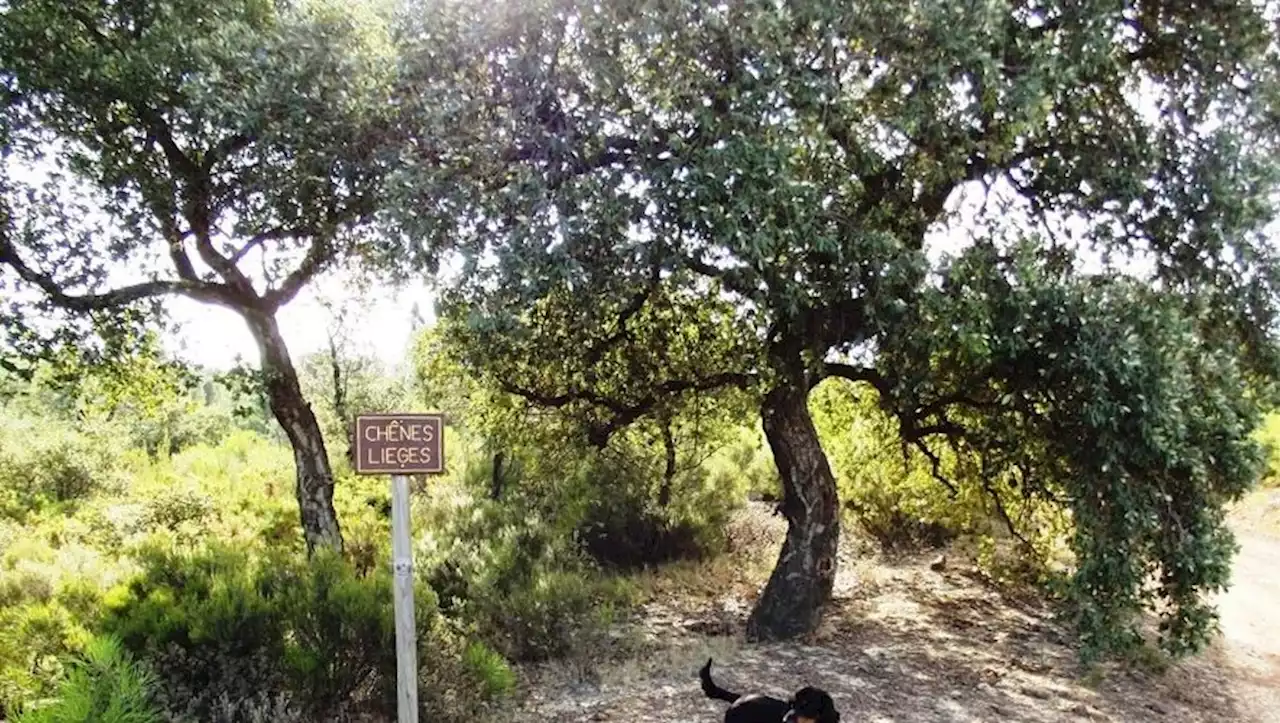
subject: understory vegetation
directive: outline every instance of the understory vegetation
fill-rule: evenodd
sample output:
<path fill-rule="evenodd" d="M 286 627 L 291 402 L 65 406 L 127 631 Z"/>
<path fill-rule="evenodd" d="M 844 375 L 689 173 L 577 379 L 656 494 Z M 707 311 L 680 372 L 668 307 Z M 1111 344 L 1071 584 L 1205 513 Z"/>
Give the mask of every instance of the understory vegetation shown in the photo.
<path fill-rule="evenodd" d="M 369 714 L 393 716 L 395 667 L 389 560 L 389 491 L 384 479 L 341 472 L 335 500 L 348 542 L 343 555 L 321 552 L 309 561 L 296 534 L 290 451 L 262 418 L 252 390 L 236 386 L 233 375 L 192 375 L 147 352 L 123 370 L 73 369 L 78 385 L 63 384 L 68 370 L 45 365 L 29 383 L 6 378 L 0 438 L 0 698 L 14 721 L 245 721 L 334 720 Z M 413 507 L 422 706 L 433 720 L 468 720 L 515 694 L 521 664 L 561 659 L 600 660 L 629 653 L 620 623 L 641 592 L 633 573 L 669 562 L 705 560 L 723 553 L 728 515 L 751 499 L 777 501 L 779 482 L 760 429 L 736 422 L 742 403 L 731 398 L 709 398 L 670 419 L 671 434 L 637 425 L 601 451 L 575 438 L 573 422 L 460 376 L 438 334 L 422 332 L 407 374 L 370 370 L 369 361 L 338 360 L 353 394 L 396 388 L 383 405 L 444 410 L 449 416 L 449 474 L 417 482 Z M 815 389 L 811 406 L 840 487 L 847 523 L 891 554 L 965 542 L 990 574 L 1010 582 L 1049 583 L 1069 567 L 1069 519 L 1061 512 L 1009 493 L 997 499 L 1015 524 L 1012 533 L 991 497 L 949 456 L 940 467 L 904 448 L 869 388 L 834 379 Z M 317 372 L 305 378 L 335 447 L 345 444 L 345 424 L 333 409 L 331 375 Z M 1259 435 L 1270 442 L 1276 424 L 1271 419 Z M 113 378 L 149 383 L 112 387 Z"/>

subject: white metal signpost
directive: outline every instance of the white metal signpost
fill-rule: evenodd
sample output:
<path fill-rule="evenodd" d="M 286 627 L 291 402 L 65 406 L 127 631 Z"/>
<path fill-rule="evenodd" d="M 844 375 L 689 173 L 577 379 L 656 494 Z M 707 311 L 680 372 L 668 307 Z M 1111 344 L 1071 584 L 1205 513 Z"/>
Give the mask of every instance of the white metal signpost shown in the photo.
<path fill-rule="evenodd" d="M 355 472 L 362 475 L 391 474 L 392 490 L 392 546 L 394 581 L 393 592 L 396 642 L 398 723 L 418 723 L 418 700 L 414 589 L 408 476 L 414 474 L 439 474 L 444 472 L 443 416 L 436 414 L 377 414 L 357 416 L 355 432 Z"/>

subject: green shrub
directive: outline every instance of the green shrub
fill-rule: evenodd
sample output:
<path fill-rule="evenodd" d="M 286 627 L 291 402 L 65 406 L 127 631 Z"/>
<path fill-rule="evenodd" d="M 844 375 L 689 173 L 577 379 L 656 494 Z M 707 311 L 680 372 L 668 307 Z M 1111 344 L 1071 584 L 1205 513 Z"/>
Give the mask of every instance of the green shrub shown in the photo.
<path fill-rule="evenodd" d="M 514 691 L 517 681 L 515 673 L 505 658 L 482 642 L 473 641 L 467 645 L 463 655 L 463 661 L 467 669 L 482 684 L 481 695 L 487 699 L 503 698 Z"/>
<path fill-rule="evenodd" d="M 153 702 L 158 680 L 146 667 L 133 660 L 116 639 L 109 637 L 98 637 L 89 642 L 82 654 L 71 663 L 68 674 L 58 687 L 56 699 L 51 704 L 34 706 L 12 718 L 14 723 L 158 723 L 162 720 Z"/>
<path fill-rule="evenodd" d="M 545 572 L 525 586 L 513 590 L 504 598 L 495 595 L 483 598 L 484 620 L 487 624 L 482 632 L 499 643 L 501 649 L 518 660 L 541 661 L 592 652 L 607 653 L 601 649 L 611 622 L 612 600 L 617 592 L 610 586 L 574 572 Z"/>
<path fill-rule="evenodd" d="M 700 525 L 689 519 L 680 519 L 670 508 L 663 508 L 656 503 L 649 489 L 649 480 L 619 471 L 611 476 L 604 465 L 596 464 L 587 467 L 581 474 L 592 477 L 582 481 L 582 494 L 586 499 L 584 516 L 576 528 L 576 536 L 587 553 L 596 561 L 620 571 L 629 571 L 677 560 L 699 558 L 709 554 L 715 519 Z"/>
<path fill-rule="evenodd" d="M 63 675 L 63 661 L 80 650 L 90 633 L 64 608 L 55 601 L 10 605 L 0 608 L 0 703 L 8 710 L 28 700 L 42 698 L 53 694 L 57 680 Z"/>
<path fill-rule="evenodd" d="M 205 521 L 216 513 L 216 504 L 210 495 L 190 487 L 164 489 L 145 502 L 145 512 L 140 524 L 152 529 L 161 528 L 176 532 L 186 529 L 190 530 L 192 539 L 196 539 L 208 530 Z"/>
<path fill-rule="evenodd" d="M 1266 459 L 1266 466 L 1262 476 L 1261 483 L 1263 487 L 1280 487 L 1280 413 L 1274 412 L 1264 417 L 1263 422 L 1259 429 L 1254 433 L 1254 437 L 1262 444 Z"/>
<path fill-rule="evenodd" d="M 782 495 L 781 482 L 771 452 L 768 447 L 762 430 L 757 423 L 754 427 L 742 427 L 717 454 L 707 460 L 705 467 L 709 474 L 741 484 L 749 498 L 771 501 L 780 500 Z M 722 487 L 723 483 L 712 487 Z"/>
<path fill-rule="evenodd" d="M 544 453 L 534 448 L 512 456 L 521 463 L 512 465 L 511 482 L 518 492 L 508 501 L 519 508 L 536 508 L 546 520 L 555 519 L 554 535 L 571 536 L 596 563 L 621 572 L 684 559 L 697 559 L 715 554 L 723 548 L 723 530 L 732 510 L 741 505 L 746 483 L 740 475 L 712 473 L 703 462 L 716 449 L 717 439 L 708 435 L 701 445 L 677 449 L 675 475 L 668 478 L 662 436 L 653 428 L 642 426 L 616 434 L 604 451 L 566 439 L 557 443 L 555 465 L 538 458 Z"/>
<path fill-rule="evenodd" d="M 153 661 L 164 677 L 162 702 L 169 714 L 202 720 L 235 720 L 263 707 L 262 691 L 284 693 L 283 703 L 313 718 L 368 711 L 384 714 L 394 711 L 396 658 L 390 571 L 383 568 L 361 577 L 344 559 L 321 551 L 309 561 L 300 555 L 276 551 L 257 558 L 235 549 L 213 547 L 195 552 L 153 551 L 143 561 L 144 571 L 112 605 L 105 626 L 133 650 Z M 481 681 L 462 662 L 463 641 L 441 620 L 431 588 L 419 584 L 415 604 L 422 675 L 456 691 L 450 698 L 423 697 L 424 714 L 444 719 L 473 702 Z"/>
<path fill-rule="evenodd" d="M 62 673 L 63 660 L 80 652 L 89 639 L 100 609 L 104 588 L 125 572 L 125 566 L 119 561 L 83 544 L 82 535 L 74 531 L 75 518 L 32 516 L 39 534 L 30 534 L 7 543 L 0 558 L 0 709 L 31 699 L 49 696 Z M 56 547 L 50 542 L 60 538 L 62 542 Z"/>
<path fill-rule="evenodd" d="M 587 652 L 605 639 L 611 606 L 625 602 L 625 591 L 618 583 L 602 575 L 562 529 L 520 505 L 447 496 L 447 491 L 424 506 L 423 575 L 439 597 L 441 611 L 466 626 L 508 658 L 528 661 Z"/>
<path fill-rule="evenodd" d="M 278 596 L 289 632 L 284 642 L 284 659 L 291 689 L 322 710 L 335 710 L 362 690 L 381 690 L 389 704 L 396 661 L 391 576 L 382 569 L 363 579 L 355 576 L 351 567 L 342 559 L 321 550 L 306 567 L 284 563 L 269 564 L 261 576 L 261 588 L 266 597 Z M 429 634 L 433 620 L 434 600 L 420 590 L 414 602 L 420 625 Z"/>
<path fill-rule="evenodd" d="M 34 420 L 22 420 L 0 417 L 0 514 L 22 521 L 31 513 L 52 505 L 78 502 L 99 491 L 116 489 L 120 485 L 118 446 L 91 433 L 62 426 L 42 424 Z"/>
<path fill-rule="evenodd" d="M 851 510 L 858 527 L 888 551 L 946 544 L 958 534 L 969 531 L 983 515 L 980 500 L 976 510 L 971 499 L 954 499 L 944 485 L 934 478 L 929 467 L 913 457 L 905 456 L 894 422 L 875 406 L 874 392 L 840 380 L 829 380 L 816 388 L 810 402 L 815 422 L 837 479 L 842 505 Z"/>
<path fill-rule="evenodd" d="M 229 410 L 199 405 L 189 400 L 174 400 L 156 413 L 135 420 L 128 427 L 130 446 L 143 450 L 151 457 L 167 457 L 196 446 L 217 446 L 234 431 L 234 421 Z"/>

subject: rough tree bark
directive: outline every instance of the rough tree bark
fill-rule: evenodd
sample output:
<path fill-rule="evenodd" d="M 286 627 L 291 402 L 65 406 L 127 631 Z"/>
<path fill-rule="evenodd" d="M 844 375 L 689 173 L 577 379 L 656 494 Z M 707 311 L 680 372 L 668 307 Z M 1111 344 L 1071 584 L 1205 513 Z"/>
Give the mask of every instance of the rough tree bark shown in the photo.
<path fill-rule="evenodd" d="M 294 453 L 296 472 L 296 493 L 308 555 L 320 547 L 329 547 L 341 552 L 343 540 L 333 501 L 334 476 L 321 429 L 312 409 L 303 394 L 297 373 L 275 319 L 270 314 L 245 311 L 244 316 L 260 350 L 264 383 L 271 412 L 287 435 Z"/>
<path fill-rule="evenodd" d="M 812 631 L 818 625 L 823 607 L 832 593 L 836 571 L 839 530 L 839 515 L 836 483 L 808 408 L 808 385 L 794 378 L 782 383 L 767 394 L 762 404 L 763 427 L 782 481 L 784 496 L 782 511 L 788 521 L 788 531 L 772 574 L 747 623 L 747 638 L 754 641 L 787 639 Z"/>

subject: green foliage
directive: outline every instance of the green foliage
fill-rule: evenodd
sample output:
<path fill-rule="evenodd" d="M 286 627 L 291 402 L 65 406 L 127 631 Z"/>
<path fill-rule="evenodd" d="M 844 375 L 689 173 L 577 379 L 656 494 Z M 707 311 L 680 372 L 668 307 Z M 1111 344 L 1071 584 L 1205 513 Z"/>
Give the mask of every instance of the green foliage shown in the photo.
<path fill-rule="evenodd" d="M 564 407 L 542 411 L 513 391 L 512 382 L 491 374 L 467 375 L 463 359 L 489 342 L 453 320 L 420 334 L 414 351 L 418 386 L 429 404 L 444 411 L 483 455 L 480 462 L 466 467 L 473 491 L 538 510 L 545 519 L 555 519 L 560 530 L 574 535 L 597 561 L 625 569 L 717 552 L 724 523 L 744 493 L 739 473 L 714 464 L 738 433 L 737 419 L 743 413 L 744 396 L 725 391 L 686 400 L 664 398 L 655 410 L 645 410 L 642 421 L 607 432 L 615 420 L 595 414 L 591 405 L 570 398 Z M 655 333 L 644 316 L 629 321 L 638 333 Z M 494 479 L 494 454 L 501 454 L 501 475 Z M 609 444 L 601 449 L 602 433 Z"/>
<path fill-rule="evenodd" d="M 1234 543 L 1225 522 L 1225 507 L 1255 483 L 1263 459 L 1250 435 L 1260 419 L 1257 398 L 1248 394 L 1247 374 L 1234 348 L 1224 349 L 1200 332 L 1199 319 L 1182 299 L 1121 277 L 1086 278 L 1042 264 L 1039 247 L 1023 244 L 1006 253 L 982 245 L 956 259 L 939 288 L 924 297 L 905 333 L 887 345 L 885 362 L 903 376 L 889 403 L 918 411 L 913 423 L 923 426 L 957 425 L 953 446 L 962 461 L 969 461 L 987 486 L 1061 504 L 1070 511 L 1075 565 L 1066 594 L 1083 639 L 1085 658 L 1122 650 L 1138 642 L 1139 615 L 1147 611 L 1160 615 L 1161 645 L 1175 656 L 1204 646 L 1215 616 L 1205 597 L 1226 584 Z"/>
<path fill-rule="evenodd" d="M 310 562 L 296 554 L 275 552 L 257 558 L 234 549 L 215 547 L 193 553 L 157 549 L 142 559 L 143 573 L 112 598 L 104 628 L 119 636 L 132 649 L 156 662 L 162 672 L 167 708 L 205 720 L 226 700 L 252 704 L 259 690 L 286 691 L 294 705 L 310 715 L 336 715 L 345 710 L 394 710 L 396 666 L 390 571 L 384 566 L 361 577 L 347 561 L 323 552 Z M 476 654 L 464 665 L 461 643 L 440 618 L 431 589 L 419 584 L 415 596 L 421 663 L 428 678 L 445 672 L 462 691 L 482 685 L 489 693 L 502 680 L 498 660 Z"/>
<path fill-rule="evenodd" d="M 1261 425 L 1254 435 L 1255 439 L 1262 445 L 1266 458 L 1266 468 L 1262 476 L 1261 483 L 1264 487 L 1280 487 L 1280 413 L 1271 412 L 1264 417 Z"/>
<path fill-rule="evenodd" d="M 863 530 L 888 550 L 908 549 L 917 545 L 943 545 L 957 535 L 974 531 L 976 518 L 982 518 L 985 501 L 981 494 L 961 500 L 949 494 L 947 488 L 932 477 L 928 465 L 902 446 L 896 421 L 878 408 L 874 390 L 860 388 L 842 380 L 828 380 L 815 390 L 811 402 L 815 422 L 837 479 L 843 506 L 851 509 L 857 522 Z"/>
<path fill-rule="evenodd" d="M 153 702 L 159 681 L 144 665 L 132 659 L 116 639 L 109 637 L 95 637 L 72 664 L 68 676 L 61 682 L 55 701 L 21 713 L 12 719 L 15 723 L 160 723 L 162 719 Z"/>
<path fill-rule="evenodd" d="M 977 455 L 934 442 L 922 450 L 904 443 L 899 419 L 881 407 L 880 396 L 870 387 L 836 379 L 823 382 L 814 392 L 811 402 L 815 423 L 837 479 L 842 506 L 848 510 L 856 524 L 887 552 L 906 551 L 957 544 L 977 554 L 978 565 L 996 581 L 1020 584 L 1056 582 L 1072 558 L 1069 542 L 1073 527 L 1069 512 L 1049 500 L 985 478 Z"/>
<path fill-rule="evenodd" d="M 627 599 L 617 582 L 599 575 L 566 533 L 566 523 L 526 507 L 468 499 L 465 492 L 458 498 L 443 496 L 425 510 L 426 533 L 420 545 L 424 578 L 438 594 L 442 611 L 462 623 L 511 659 L 531 661 L 601 652 L 614 607 Z"/>
<path fill-rule="evenodd" d="M 503 656 L 479 641 L 471 641 L 467 646 L 463 655 L 464 666 L 482 683 L 482 695 L 488 698 L 503 698 L 514 691 L 517 681 L 515 674 L 507 661 Z"/>
<path fill-rule="evenodd" d="M 272 388 L 272 413 L 291 427 L 290 439 L 300 451 L 296 479 L 315 508 L 301 512 L 307 544 L 341 547 L 341 532 L 329 499 L 333 473 L 326 455 L 317 455 L 321 432 L 308 413 L 276 315 L 319 275 L 340 265 L 355 264 L 396 243 L 400 236 L 372 233 L 389 174 L 406 140 L 396 89 L 425 96 L 425 87 L 404 88 L 393 8 L 384 2 L 189 0 L 103 4 L 93 0 L 13 0 L 0 13 L 0 61 L 7 92 L 0 114 L 4 161 L 0 171 L 0 287 L 5 293 L 5 342 L 26 349 L 98 339 L 109 346 L 163 320 L 161 298 L 179 296 L 228 309 L 242 317 L 262 352 L 262 382 Z M 168 431 L 149 441 L 152 451 L 172 445 Z"/>
<path fill-rule="evenodd" d="M 0 519 L 0 691 L 0 705 L 15 705 L 29 699 L 47 697 L 62 674 L 61 660 L 80 651 L 97 625 L 103 602 L 113 588 L 133 574 L 135 553 L 156 544 L 195 545 L 210 537 L 247 549 L 259 549 L 275 538 L 295 542 L 296 507 L 289 482 L 291 458 L 288 451 L 245 432 L 230 436 L 218 447 L 198 445 L 172 457 L 153 459 L 142 450 L 121 449 L 130 437 L 115 431 L 134 420 L 124 416 L 100 431 L 84 427 L 76 434 L 53 414 L 41 422 L 0 413 L 0 438 L 4 438 L 5 464 L 12 460 L 23 476 L 4 479 L 4 491 L 22 490 L 62 468 L 43 461 L 40 451 L 53 446 L 74 460 L 83 451 L 93 462 L 90 479 L 112 482 L 94 486 L 90 494 L 71 503 L 49 504 L 49 495 L 29 497 L 43 502 L 19 507 L 20 515 Z"/>
<path fill-rule="evenodd" d="M 782 489 L 778 473 L 762 431 L 757 427 L 753 428 L 741 427 L 717 453 L 705 461 L 708 474 L 723 481 L 712 483 L 713 487 L 721 488 L 730 480 L 740 480 L 749 497 L 775 501 L 781 499 Z"/>
<path fill-rule="evenodd" d="M 710 457 L 717 451 L 715 447 L 696 449 L 693 444 L 713 441 L 705 439 L 693 441 L 687 449 L 678 449 L 676 474 L 666 479 L 660 434 L 646 424 L 615 436 L 609 448 L 601 452 L 585 452 L 578 467 L 566 470 L 569 485 L 561 502 L 571 511 L 571 500 L 581 500 L 581 518 L 575 534 L 591 557 L 616 569 L 626 571 L 657 564 L 712 555 L 723 551 L 723 532 L 730 513 L 740 505 L 745 490 L 739 475 L 713 475 L 697 456 Z M 697 434 L 690 425 L 683 425 L 690 434 Z"/>
<path fill-rule="evenodd" d="M 294 531 L 296 516 L 289 449 L 247 428 L 184 444 L 146 449 L 144 408 L 125 392 L 116 410 L 71 433 L 80 404 L 73 389 L 89 389 L 87 377 L 76 387 L 22 382 L 0 412 L 9 457 L 25 460 L 43 448 L 96 449 L 117 483 L 94 488 L 74 503 L 32 505 L 20 518 L 0 520 L 0 703 L 14 708 L 53 697 L 68 673 L 65 665 L 98 633 L 114 634 L 161 677 L 154 704 L 168 719 L 208 721 L 297 720 L 385 712 L 393 705 L 394 655 L 389 574 L 387 492 L 384 479 L 342 475 L 334 495 L 346 533 L 345 560 L 322 554 L 306 562 Z M 629 466 L 636 495 L 653 501 L 663 456 L 640 434 L 606 456 L 558 436 L 571 427 L 550 425 L 513 450 L 508 496 L 496 502 L 470 496 L 487 490 L 482 440 L 447 429 L 455 472 L 433 481 L 433 489 L 463 492 L 458 498 L 439 498 L 415 511 L 420 578 L 418 590 L 422 710 L 438 721 L 467 721 L 514 691 L 516 670 L 507 660 L 544 660 L 561 654 L 587 659 L 611 642 L 609 626 L 628 599 L 626 586 L 598 572 L 573 537 L 594 497 L 609 485 L 615 467 Z M 220 415 L 229 410 L 234 392 L 209 378 L 173 408 Z M 675 516 L 702 513 L 714 490 L 683 471 L 668 506 Z M 680 466 L 691 465 L 715 447 L 677 421 Z"/>
<path fill-rule="evenodd" d="M 72 285 L 99 281 L 104 262 L 141 259 L 159 248 L 177 280 L 137 294 L 102 300 L 105 309 L 163 293 L 184 293 L 204 301 L 230 301 L 237 309 L 257 294 L 237 287 L 241 245 L 264 255 L 262 269 L 274 291 L 307 281 L 317 270 L 299 257 L 314 248 L 324 262 L 353 251 L 359 240 L 344 227 L 366 215 L 384 169 L 379 163 L 396 65 L 387 21 L 372 7 L 318 1 L 281 4 L 252 0 L 222 0 L 212 3 L 177 0 L 141 7 L 21 0 L 5 9 L 0 53 L 17 92 L 5 111 L 12 149 L 26 161 L 38 139 L 52 133 L 64 142 L 48 160 L 66 176 L 52 179 L 79 192 L 78 204 L 94 198 L 110 219 L 99 239 L 62 232 L 46 220 L 64 207 L 52 196 L 33 209 L 14 192 L 13 212 L 27 224 L 7 242 L 50 264 L 57 254 L 76 254 L 80 262 L 55 273 L 51 266 L 36 267 L 36 276 Z M 197 281 L 184 247 L 167 254 L 166 238 L 187 229 L 202 237 L 200 256 L 219 275 L 219 283 Z M 218 249 L 208 236 L 222 221 L 238 243 Z M 2 258 L 16 269 L 29 262 L 12 253 Z"/>
<path fill-rule="evenodd" d="M 349 455 L 355 415 L 413 409 L 413 398 L 408 385 L 377 359 L 349 352 L 336 347 L 328 351 L 310 355 L 302 360 L 300 371 L 302 388 L 308 398 L 314 400 L 312 407 L 324 433 L 327 446 L 336 462 L 341 458 L 350 467 Z"/>
<path fill-rule="evenodd" d="M 100 610 L 103 591 L 130 571 L 111 555 L 113 539 L 103 539 L 90 524 L 92 505 L 84 505 L 73 517 L 60 510 L 29 516 L 23 524 L 0 524 L 0 709 L 12 709 L 29 700 L 38 700 L 51 696 L 64 673 L 64 663 L 89 641 Z"/>
<path fill-rule="evenodd" d="M 90 636 L 82 621 L 53 598 L 46 580 L 34 576 L 26 577 L 23 588 L 14 587 L 13 573 L 6 573 L 6 605 L 0 615 L 0 708 L 14 711 L 25 703 L 55 695 L 58 682 L 64 673 L 64 660 L 81 649 Z"/>
<path fill-rule="evenodd" d="M 485 80 L 499 123 L 483 125 L 456 189 L 422 188 L 405 195 L 405 227 L 425 235 L 445 231 L 462 246 L 463 264 L 443 310 L 465 333 L 463 363 L 543 407 L 570 411 L 598 442 L 623 426 L 690 404 L 691 393 L 728 386 L 759 394 L 750 406 L 790 397 L 834 375 L 870 383 L 911 453 L 902 474 L 876 463 L 883 486 L 846 468 L 844 484 L 863 490 L 864 518 L 884 535 L 942 509 L 953 485 L 959 528 L 994 516 L 1039 557 L 1070 527 L 1075 560 L 1070 595 L 1088 656 L 1121 648 L 1137 612 L 1161 610 L 1165 645 L 1173 653 L 1201 647 L 1211 617 L 1204 598 L 1222 583 L 1232 550 L 1221 512 L 1256 473 L 1252 406 L 1270 395 L 1280 363 L 1276 338 L 1280 261 L 1266 239 L 1279 185 L 1275 102 L 1280 95 L 1273 17 L 1246 0 L 1213 7 L 1111 1 L 1036 5 L 865 2 L 855 10 L 816 0 L 715 5 L 692 1 L 640 6 L 633 2 L 529 3 L 493 22 L 496 62 Z M 812 471 L 787 481 L 800 496 L 829 506 L 795 523 L 812 528 L 833 516 L 830 478 Z M 812 455 L 819 447 L 800 412 L 770 441 L 780 456 Z M 831 544 L 817 564 L 770 587 L 775 598 L 835 560 Z M 429 189 L 451 221 L 423 222 L 420 203 Z M 875 459 L 881 450 L 853 447 L 849 459 Z"/>
<path fill-rule="evenodd" d="M 29 514 L 51 506 L 66 506 L 81 502 L 95 493 L 114 490 L 121 482 L 119 457 L 110 437 L 87 430 L 78 431 L 28 419 L 13 419 L 0 417 L 0 515 L 21 521 Z"/>
<path fill-rule="evenodd" d="M 25 524 L 0 523 L 0 706 L 16 706 L 50 697 L 65 674 L 63 661 L 80 652 L 96 631 L 115 633 L 163 677 L 156 704 L 169 716 L 212 722 L 337 714 L 341 710 L 388 710 L 394 688 L 394 661 L 383 481 L 352 477 L 343 480 L 336 501 L 348 530 L 347 562 L 322 555 L 308 564 L 297 545 L 289 450 L 248 432 L 236 432 L 216 447 L 197 445 L 171 457 L 152 459 L 137 449 L 116 461 L 129 485 L 108 496 L 100 490 L 73 509 L 62 506 L 28 513 Z M 510 691 L 511 670 L 477 638 L 464 636 L 435 611 L 435 591 L 421 583 L 417 592 L 425 712 L 446 720 L 465 720 L 485 698 L 498 699 Z M 493 637 L 504 634 L 500 596 L 489 603 Z"/>
<path fill-rule="evenodd" d="M 194 372 L 164 357 L 153 339 L 107 362 L 91 363 L 75 355 L 63 355 L 53 360 L 36 363 L 24 381 L 11 383 L 3 397 L 6 409 L 15 416 L 50 418 L 101 434 L 143 450 L 153 457 L 172 454 L 199 443 L 216 444 L 237 426 L 232 414 L 233 391 L 211 379 L 201 380 Z"/>

